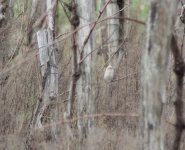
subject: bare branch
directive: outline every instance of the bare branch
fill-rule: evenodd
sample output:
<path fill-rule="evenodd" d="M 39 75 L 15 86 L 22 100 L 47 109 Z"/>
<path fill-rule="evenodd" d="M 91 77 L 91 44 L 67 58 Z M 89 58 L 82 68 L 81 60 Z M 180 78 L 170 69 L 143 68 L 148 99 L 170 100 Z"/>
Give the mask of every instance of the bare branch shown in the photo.
<path fill-rule="evenodd" d="M 107 6 L 111 1 L 112 0 L 108 0 L 107 2 L 100 11 L 98 16 L 92 27 L 89 32 L 89 33 L 85 39 L 82 47 L 81 52 L 82 53 L 84 48 L 87 43 L 89 38 L 90 38 L 90 36 L 94 29 L 96 25 L 101 17 Z"/>

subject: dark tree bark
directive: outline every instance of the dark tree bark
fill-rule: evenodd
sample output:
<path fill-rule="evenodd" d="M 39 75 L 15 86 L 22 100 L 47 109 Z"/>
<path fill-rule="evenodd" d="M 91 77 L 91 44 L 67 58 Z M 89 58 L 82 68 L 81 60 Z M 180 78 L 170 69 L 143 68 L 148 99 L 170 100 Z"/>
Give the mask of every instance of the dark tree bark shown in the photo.
<path fill-rule="evenodd" d="M 172 51 L 174 58 L 174 72 L 176 75 L 176 99 L 174 103 L 175 107 L 176 117 L 176 126 L 175 140 L 173 146 L 173 150 L 179 150 L 180 148 L 181 139 L 183 131 L 185 128 L 185 126 L 183 116 L 183 87 L 184 75 L 185 67 L 183 58 L 180 52 L 180 50 L 177 43 L 176 39 L 174 35 L 172 35 L 171 46 Z"/>

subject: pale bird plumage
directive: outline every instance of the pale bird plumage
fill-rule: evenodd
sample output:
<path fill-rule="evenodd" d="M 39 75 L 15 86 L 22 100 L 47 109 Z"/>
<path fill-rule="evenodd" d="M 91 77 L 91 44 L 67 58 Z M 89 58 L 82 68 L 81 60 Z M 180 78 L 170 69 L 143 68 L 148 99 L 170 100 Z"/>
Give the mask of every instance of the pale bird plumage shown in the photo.
<path fill-rule="evenodd" d="M 112 66 L 111 65 L 107 66 L 107 67 L 104 74 L 104 80 L 108 82 L 111 82 L 113 80 L 114 76 L 114 70 Z"/>

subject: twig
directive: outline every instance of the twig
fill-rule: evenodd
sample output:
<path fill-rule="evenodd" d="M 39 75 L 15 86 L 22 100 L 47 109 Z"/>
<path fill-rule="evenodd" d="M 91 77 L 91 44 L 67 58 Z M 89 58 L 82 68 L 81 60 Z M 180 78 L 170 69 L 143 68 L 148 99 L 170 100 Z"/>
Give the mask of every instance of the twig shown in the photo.
<path fill-rule="evenodd" d="M 54 42 L 45 46 L 46 47 L 48 47 L 58 42 L 62 42 L 63 41 L 67 38 L 68 38 L 72 35 L 74 34 L 79 30 L 89 25 L 94 23 L 95 22 L 90 22 L 92 23 L 89 23 L 83 26 L 79 27 L 75 30 L 71 32 L 67 32 L 59 35 L 56 37 Z M 38 53 L 34 53 L 33 55 L 32 53 L 32 56 L 27 57 L 23 60 L 22 60 L 17 64 L 14 65 L 9 68 L 5 68 L 1 71 L 0 72 L 0 76 L 1 76 L 11 70 L 16 69 L 16 67 L 17 67 L 32 59 L 34 57 L 38 55 Z M 122 17 L 120 18 L 123 19 L 124 19 L 138 23 L 142 25 L 143 25 L 147 24 L 145 22 L 130 18 Z M 96 23 L 100 23 L 109 19 L 119 19 L 116 17 L 107 17 L 103 19 Z M 63 35 L 67 35 L 66 34 L 68 35 L 60 40 L 57 40 L 57 39 L 62 37 Z M 32 49 L 34 50 L 38 50 L 38 48 L 34 48 L 36 49 Z M 42 46 L 40 49 L 43 48 Z M 0 34 L 2 33 L 1 31 Z"/>
<path fill-rule="evenodd" d="M 17 43 L 16 47 L 12 53 L 12 54 L 7 64 L 6 63 L 6 67 L 7 67 L 15 56 L 16 51 L 20 48 L 23 41 L 23 38 L 25 37 L 23 37 L 19 39 Z"/>
<path fill-rule="evenodd" d="M 70 23 L 70 18 L 65 7 L 63 3 L 65 3 L 63 1 L 59 0 L 60 3 L 63 9 L 65 14 L 66 14 L 68 20 Z"/>
<path fill-rule="evenodd" d="M 85 39 L 82 47 L 81 52 L 82 53 L 86 44 L 87 44 L 88 40 L 90 37 L 90 36 L 92 33 L 97 23 L 101 17 L 107 6 L 111 1 L 112 0 L 108 0 L 107 2 L 100 11 L 98 16 L 92 27 L 93 28 L 91 28 L 89 33 Z"/>
<path fill-rule="evenodd" d="M 118 52 L 125 42 L 124 40 L 119 46 L 117 49 L 110 57 L 105 63 L 103 67 L 98 70 L 98 73 L 104 68 L 106 64 L 108 64 L 117 52 Z"/>
<path fill-rule="evenodd" d="M 42 131 L 44 127 L 45 129 L 53 125 L 53 124 L 58 125 L 68 123 L 74 123 L 78 120 L 84 118 L 86 119 L 94 117 L 93 118 L 111 117 L 134 117 L 138 118 L 139 116 L 139 114 L 135 113 L 97 113 L 99 114 L 85 115 L 80 117 L 76 117 L 72 119 L 68 119 L 68 120 L 63 119 L 60 121 L 54 122 L 56 123 L 51 123 L 44 125 L 43 126 Z M 16 138 L 19 133 L 16 134 L 11 134 L 1 135 L 0 138 L 6 138 L 16 136 Z M 171 125 L 175 127 L 178 126 L 174 123 L 176 122 L 172 122 L 164 118 L 163 118 L 167 124 Z M 37 131 L 41 129 L 42 128 L 38 128 L 38 127 L 36 128 L 31 128 L 32 131 Z M 22 132 L 20 133 L 22 134 L 24 133 L 24 131 Z M 27 131 L 25 131 L 26 134 Z"/>

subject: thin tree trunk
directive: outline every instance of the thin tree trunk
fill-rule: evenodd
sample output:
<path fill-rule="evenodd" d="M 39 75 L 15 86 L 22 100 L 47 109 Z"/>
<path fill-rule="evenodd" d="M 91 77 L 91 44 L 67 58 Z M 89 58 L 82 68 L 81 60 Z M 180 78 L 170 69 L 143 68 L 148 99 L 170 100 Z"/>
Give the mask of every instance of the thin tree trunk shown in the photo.
<path fill-rule="evenodd" d="M 40 29 L 37 33 L 37 37 L 39 52 L 39 58 L 41 67 L 42 83 L 42 88 L 40 100 L 38 102 L 35 111 L 33 119 L 32 124 L 33 127 L 38 128 L 36 127 L 42 128 L 44 123 L 42 120 L 45 120 L 43 115 L 45 111 L 48 111 L 48 106 L 51 106 L 49 111 L 50 113 L 51 119 L 47 120 L 47 123 L 51 123 L 51 132 L 52 136 L 56 141 L 56 127 L 55 123 L 57 120 L 57 113 L 56 102 L 58 98 L 58 75 L 57 64 L 56 53 L 56 49 L 53 43 L 54 41 L 54 33 L 55 23 L 54 19 L 55 15 L 55 10 L 57 2 L 56 0 L 47 0 L 48 22 L 48 29 Z"/>
<path fill-rule="evenodd" d="M 108 40 L 108 51 L 109 61 L 108 59 L 109 65 L 113 66 L 112 67 L 114 72 L 113 80 L 116 76 L 116 73 L 118 69 L 118 67 L 121 61 L 123 55 L 123 51 L 124 31 L 124 20 L 118 19 L 109 19 L 107 22 L 108 26 L 107 30 Z M 124 17 L 124 8 L 123 10 L 124 4 L 124 0 L 113 0 L 107 5 L 106 14 L 107 12 L 107 17 L 109 17 L 113 16 L 118 18 L 120 17 Z M 112 84 L 108 84 L 108 89 L 107 94 L 111 101 L 110 102 L 114 105 L 113 103 L 116 103 L 116 101 L 112 101 L 112 98 L 117 87 Z M 110 109 L 111 111 L 112 107 L 110 104 Z"/>
<path fill-rule="evenodd" d="M 173 16 L 177 7 L 177 1 L 165 0 L 167 1 L 155 0 L 149 0 L 149 9 L 150 9 L 148 22 L 147 25 L 147 44 L 143 59 L 142 78 L 142 107 L 140 130 L 140 150 L 164 150 L 164 132 L 162 114 L 163 109 L 163 105 L 166 100 L 166 81 L 168 60 L 170 49 L 171 35 L 173 23 Z"/>
<path fill-rule="evenodd" d="M 74 33 L 71 38 L 72 48 L 72 70 L 71 81 L 69 91 L 68 101 L 67 110 L 64 114 L 64 119 L 67 121 L 73 117 L 75 115 L 73 114 L 74 108 L 74 104 L 76 92 L 76 85 L 78 78 L 80 74 L 79 73 L 79 66 L 77 60 L 77 51 L 78 53 L 77 44 L 77 32 L 74 32 L 75 31 L 79 25 L 79 17 L 77 13 L 77 6 L 75 2 L 75 0 L 72 0 L 71 3 L 72 11 L 71 9 L 71 14 L 73 17 L 72 16 L 70 21 L 71 25 L 71 31 Z M 67 134 L 68 146 L 68 150 L 73 150 L 75 146 L 75 142 L 76 132 L 75 132 L 77 128 L 73 123 L 69 122 L 67 124 L 66 122 Z M 74 19 L 75 18 L 77 19 Z"/>
<path fill-rule="evenodd" d="M 47 38 L 48 34 L 47 29 L 40 29 L 37 33 L 37 37 L 39 52 L 39 56 L 41 71 L 42 79 L 42 90 L 40 100 L 39 99 L 37 107 L 35 111 L 34 118 L 35 122 L 33 122 L 33 127 L 37 127 L 42 128 L 41 118 L 43 117 L 43 114 L 50 102 L 49 97 L 49 64 L 49 57 L 48 55 L 49 51 L 47 45 L 48 45 Z"/>
<path fill-rule="evenodd" d="M 57 63 L 56 48 L 53 43 L 54 42 L 55 30 L 55 18 L 56 8 L 57 0 L 47 0 L 48 19 L 48 36 L 49 52 L 49 56 L 50 66 L 49 66 L 51 71 L 50 72 L 50 96 L 49 94 L 50 99 L 57 99 L 58 93 L 58 74 Z"/>
<path fill-rule="evenodd" d="M 108 30 L 107 28 L 109 42 L 108 46 L 109 52 L 109 64 L 115 69 L 113 70 L 117 70 L 117 68 L 120 62 L 123 55 L 123 51 L 122 47 L 124 46 L 120 46 L 120 43 L 123 42 L 124 35 L 120 33 L 123 33 L 122 27 L 123 29 L 123 23 L 118 19 L 109 19 L 108 22 Z M 108 18 L 110 16 L 118 17 L 118 18 L 123 16 L 123 12 L 119 10 L 124 6 L 124 1 L 122 0 L 116 1 L 118 0 L 112 0 L 108 5 L 106 10 Z"/>

